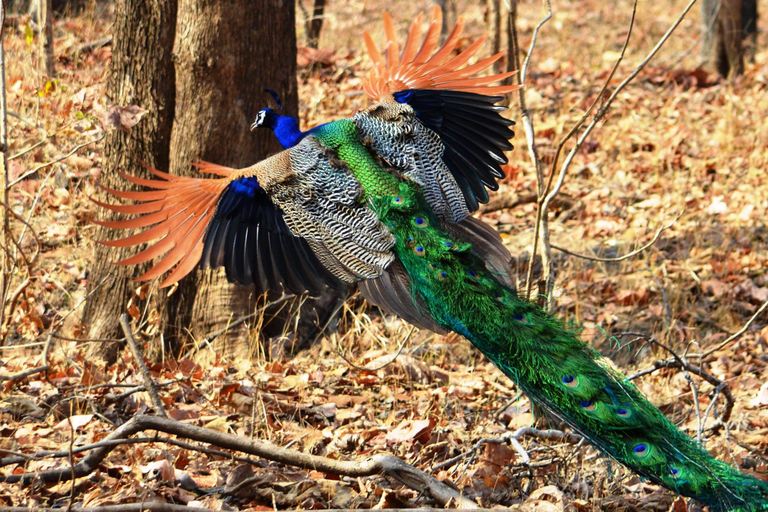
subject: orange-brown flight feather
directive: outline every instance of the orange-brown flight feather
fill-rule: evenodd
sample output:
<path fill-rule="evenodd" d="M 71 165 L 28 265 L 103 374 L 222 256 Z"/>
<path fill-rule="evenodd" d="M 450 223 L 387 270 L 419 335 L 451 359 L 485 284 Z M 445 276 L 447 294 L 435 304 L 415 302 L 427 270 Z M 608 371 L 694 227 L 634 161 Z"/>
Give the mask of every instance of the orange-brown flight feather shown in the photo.
<path fill-rule="evenodd" d="M 153 267 L 137 279 L 141 281 L 152 279 L 176 267 L 161 284 L 162 287 L 170 286 L 192 271 L 201 258 L 204 242 L 204 234 L 214 215 L 219 198 L 231 181 L 242 176 L 242 171 L 206 162 L 193 164 L 201 170 L 224 178 L 195 178 L 171 175 L 145 165 L 149 171 L 160 179 L 145 179 L 119 172 L 129 182 L 152 189 L 143 191 L 122 191 L 101 187 L 111 195 L 137 202 L 129 205 L 114 205 L 94 200 L 97 205 L 118 213 L 138 215 L 133 219 L 113 221 L 94 221 L 99 225 L 118 229 L 147 228 L 137 233 L 117 240 L 100 242 L 105 245 L 117 247 L 129 247 L 158 240 L 137 254 L 114 263 L 121 265 L 131 265 L 145 262 L 163 256 Z"/>
<path fill-rule="evenodd" d="M 438 89 L 451 90 L 489 95 L 504 94 L 517 90 L 519 85 L 488 85 L 501 81 L 515 73 L 510 72 L 478 77 L 477 75 L 490 67 L 503 56 L 502 52 L 463 68 L 481 47 L 486 38 L 484 34 L 458 55 L 452 56 L 461 39 L 464 28 L 464 19 L 460 18 L 443 45 L 438 49 L 437 44 L 442 23 L 442 13 L 439 7 L 435 6 L 432 11 L 430 24 L 423 42 L 417 53 L 416 49 L 421 32 L 420 28 L 423 18 L 421 14 L 414 20 L 409 29 L 408 39 L 402 53 L 396 40 L 394 28 L 390 16 L 385 13 L 383 17 L 386 37 L 386 44 L 384 56 L 377 48 L 370 35 L 366 32 L 364 36 L 366 47 L 374 65 L 372 71 L 362 84 L 365 92 L 373 101 L 378 101 L 396 92 L 411 89 Z"/>

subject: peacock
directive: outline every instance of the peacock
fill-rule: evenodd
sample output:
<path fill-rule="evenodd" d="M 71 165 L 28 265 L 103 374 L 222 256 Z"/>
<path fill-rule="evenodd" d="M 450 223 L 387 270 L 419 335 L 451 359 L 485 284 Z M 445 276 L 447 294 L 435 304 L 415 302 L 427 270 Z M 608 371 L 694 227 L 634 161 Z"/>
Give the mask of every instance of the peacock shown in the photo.
<path fill-rule="evenodd" d="M 164 277 L 161 286 L 172 286 L 197 267 L 224 268 L 229 280 L 262 291 L 273 289 L 312 294 L 356 282 L 367 300 L 417 326 L 440 333 L 455 332 L 466 338 L 545 411 L 566 423 L 600 449 L 647 479 L 704 503 L 714 511 L 768 511 L 768 485 L 712 457 L 676 427 L 592 347 L 582 342 L 576 330 L 516 293 L 509 270 L 510 255 L 495 230 L 469 215 L 496 189 L 513 135 L 511 121 L 501 116 L 500 100 L 518 86 L 498 84 L 513 73 L 478 76 L 501 58 L 501 53 L 469 64 L 484 43 L 485 35 L 457 53 L 464 22 L 460 19 L 441 47 L 438 43 L 443 13 L 434 7 L 422 39 L 423 13 L 413 21 L 401 52 L 390 16 L 383 16 L 387 45 L 382 55 L 367 32 L 363 37 L 374 66 L 363 87 L 374 104 L 350 117 L 301 131 L 297 120 L 269 108 L 260 111 L 252 127 L 271 128 L 285 150 L 242 170 L 205 162 L 193 164 L 213 178 L 175 176 L 150 168 L 155 180 L 122 174 L 126 180 L 149 189 L 144 191 L 105 190 L 131 204 L 96 203 L 111 211 L 138 216 L 127 220 L 97 222 L 104 227 L 121 229 L 146 228 L 122 239 L 102 243 L 120 248 L 157 241 L 117 265 L 133 265 L 160 258 L 139 280 Z"/>

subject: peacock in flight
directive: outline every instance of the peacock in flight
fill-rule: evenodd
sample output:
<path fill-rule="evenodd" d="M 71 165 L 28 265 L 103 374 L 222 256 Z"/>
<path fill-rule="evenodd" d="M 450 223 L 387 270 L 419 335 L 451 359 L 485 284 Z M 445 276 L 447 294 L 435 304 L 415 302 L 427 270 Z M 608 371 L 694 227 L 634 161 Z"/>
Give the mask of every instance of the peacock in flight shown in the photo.
<path fill-rule="evenodd" d="M 160 240 L 117 264 L 137 264 L 161 257 L 139 280 L 151 280 L 169 272 L 160 286 L 171 286 L 197 267 L 225 268 L 229 280 L 262 291 L 270 289 L 313 293 L 356 282 L 365 298 L 417 326 L 441 333 L 456 332 L 469 340 L 536 403 L 617 460 L 649 480 L 709 505 L 713 511 L 768 511 L 768 484 L 715 459 L 677 428 L 626 379 L 564 323 L 515 293 L 509 269 L 510 255 L 496 232 L 469 214 L 496 189 L 513 132 L 498 103 L 518 86 L 494 85 L 513 73 L 477 76 L 501 57 L 501 53 L 469 64 L 484 42 L 484 36 L 456 53 L 464 23 L 460 19 L 442 47 L 437 48 L 443 19 L 439 8 L 434 8 L 426 34 L 422 40 L 422 14 L 412 22 L 402 53 L 390 18 L 384 15 L 387 46 L 382 56 L 367 33 L 364 39 L 374 67 L 363 88 L 375 104 L 351 117 L 301 131 L 297 119 L 264 108 L 253 125 L 272 129 L 286 150 L 246 168 L 234 169 L 210 163 L 194 164 L 219 178 L 190 178 L 149 169 L 159 179 L 144 179 L 123 174 L 126 180 L 152 190 L 135 192 L 106 189 L 112 195 L 135 202 L 127 205 L 96 203 L 114 212 L 139 215 L 129 220 L 98 222 L 106 228 L 147 228 L 129 237 L 103 243 L 120 248 Z"/>

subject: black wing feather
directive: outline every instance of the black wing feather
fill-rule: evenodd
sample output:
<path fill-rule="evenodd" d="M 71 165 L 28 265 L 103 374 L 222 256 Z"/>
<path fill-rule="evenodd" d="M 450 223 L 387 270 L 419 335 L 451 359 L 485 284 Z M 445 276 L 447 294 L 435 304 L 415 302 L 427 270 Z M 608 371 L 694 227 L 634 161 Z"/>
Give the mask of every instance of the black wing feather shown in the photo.
<path fill-rule="evenodd" d="M 500 96 L 487 96 L 473 93 L 445 90 L 411 89 L 394 93 L 395 100 L 410 105 L 422 123 L 440 136 L 445 148 L 443 159 L 463 192 L 469 211 L 476 211 L 480 202 L 485 203 L 489 199 L 486 188 L 493 190 L 499 188 L 495 179 L 505 177 L 501 166 L 508 163 L 504 152 L 513 148 L 509 141 L 515 134 L 510 128 L 514 122 L 499 115 L 506 108 L 495 104 L 504 99 Z"/>
<path fill-rule="evenodd" d="M 343 284 L 326 270 L 303 239 L 293 235 L 285 222 L 283 214 L 271 201 L 263 189 L 244 193 L 231 185 L 223 193 L 217 206 L 217 210 L 205 236 L 201 266 L 215 268 L 225 266 L 228 279 L 243 285 L 255 285 L 258 294 L 272 288 L 293 293 L 301 293 L 308 291 L 312 294 L 319 294 L 328 287 L 337 288 Z"/>

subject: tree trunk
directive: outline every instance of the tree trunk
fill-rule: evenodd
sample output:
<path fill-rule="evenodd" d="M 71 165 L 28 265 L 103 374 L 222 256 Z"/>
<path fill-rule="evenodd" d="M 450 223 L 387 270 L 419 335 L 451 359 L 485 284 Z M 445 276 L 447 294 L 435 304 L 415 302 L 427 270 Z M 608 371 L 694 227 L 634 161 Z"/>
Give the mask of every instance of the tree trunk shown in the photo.
<path fill-rule="evenodd" d="M 174 70 L 171 51 L 175 34 L 176 20 L 176 0 L 117 0 L 111 63 L 107 86 L 108 103 L 122 106 L 138 105 L 147 111 L 142 120 L 127 133 L 120 130 L 108 132 L 105 138 L 105 161 L 101 181 L 107 187 L 122 189 L 127 187 L 126 181 L 117 174 L 116 170 L 135 175 L 147 174 L 140 162 L 145 162 L 159 169 L 167 169 L 174 108 Z M 118 318 L 137 286 L 131 279 L 143 273 L 141 266 L 115 267 L 112 262 L 137 253 L 135 248 L 120 249 L 97 245 L 90 271 L 89 296 L 84 310 L 83 321 L 88 328 L 88 338 L 121 338 Z M 94 346 L 97 356 L 111 362 L 116 358 L 119 345 L 106 343 Z M 96 240 L 112 239 L 122 236 L 109 229 L 99 228 L 95 236 Z"/>
<path fill-rule="evenodd" d="M 280 149 L 273 135 L 264 130 L 251 132 L 249 128 L 257 113 L 266 103 L 265 87 L 273 89 L 281 95 L 287 114 L 296 115 L 298 104 L 296 69 L 295 7 L 293 0 L 232 0 L 226 3 L 215 0 L 179 0 L 177 36 L 174 48 L 176 67 L 176 110 L 171 140 L 170 170 L 174 174 L 195 175 L 189 163 L 199 158 L 234 167 L 245 167 Z M 229 285 L 221 270 L 202 272 L 184 279 L 170 301 L 168 323 L 164 333 L 174 352 L 189 335 L 200 336 L 220 328 L 252 311 L 255 301 L 252 289 Z M 240 338 L 247 327 L 243 324 L 228 334 Z"/>
<path fill-rule="evenodd" d="M 307 46 L 311 48 L 318 48 L 320 34 L 322 29 L 324 14 L 325 0 L 315 0 L 313 10 L 312 17 L 306 22 L 307 40 Z"/>
<path fill-rule="evenodd" d="M 742 0 L 742 32 L 745 49 L 745 55 L 750 61 L 754 63 L 757 50 L 757 37 L 758 33 L 757 28 L 758 17 L 757 0 Z"/>
<path fill-rule="evenodd" d="M 56 75 L 53 40 L 53 23 L 52 0 L 38 0 L 40 16 L 39 22 L 40 28 L 40 38 L 41 56 L 45 61 L 46 73 L 49 80 L 54 79 Z"/>
<path fill-rule="evenodd" d="M 702 5 L 703 13 L 702 19 L 704 24 L 703 57 L 706 62 L 711 62 L 719 74 L 724 77 L 740 76 L 744 70 L 744 53 L 742 25 L 742 0 L 704 0 Z"/>

